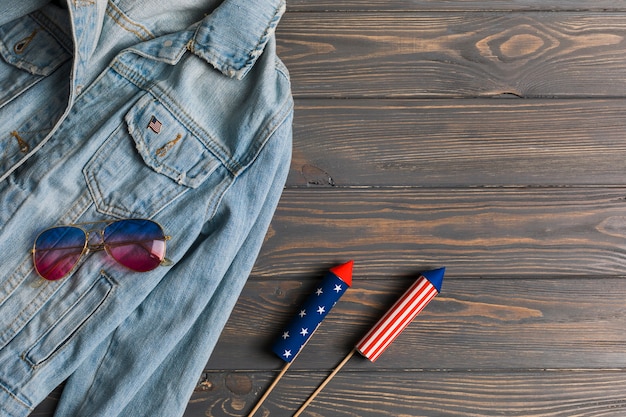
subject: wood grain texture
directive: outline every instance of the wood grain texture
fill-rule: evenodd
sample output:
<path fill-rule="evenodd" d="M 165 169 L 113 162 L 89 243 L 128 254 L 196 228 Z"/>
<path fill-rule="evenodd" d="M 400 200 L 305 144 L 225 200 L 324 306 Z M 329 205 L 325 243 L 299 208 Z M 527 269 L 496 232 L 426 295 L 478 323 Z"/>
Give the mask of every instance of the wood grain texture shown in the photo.
<path fill-rule="evenodd" d="M 444 189 L 370 188 L 366 189 L 320 188 L 313 192 L 309 189 L 288 189 L 284 193 L 254 271 L 256 277 L 273 280 L 282 277 L 305 277 L 322 267 L 350 259 L 355 259 L 355 273 L 385 277 L 443 265 L 449 268 L 447 275 L 454 277 L 491 277 L 602 276 L 623 276 L 626 269 L 626 188 L 480 188 Z"/>
<path fill-rule="evenodd" d="M 504 372 L 522 369 L 570 369 L 626 368 L 626 358 L 622 348 L 626 343 L 626 335 L 622 330 L 626 312 L 626 279 L 615 278 L 581 277 L 569 279 L 446 279 L 442 291 L 404 331 L 374 364 L 358 355 L 349 362 L 344 370 L 403 372 L 407 370 L 443 370 L 455 372 L 485 370 Z M 248 282 L 215 351 L 206 369 L 232 371 L 279 370 L 284 363 L 271 352 L 271 346 L 281 333 L 282 328 L 298 310 L 299 302 L 312 291 L 311 285 L 298 280 L 279 282 L 253 280 Z M 383 280 L 362 278 L 360 274 L 292 364 L 289 372 L 333 369 L 415 279 L 416 275 L 403 277 L 392 276 Z"/>
<path fill-rule="evenodd" d="M 473 417 L 496 416 L 589 417 L 622 417 L 626 411 L 626 403 L 623 398 L 623 388 L 626 384 L 626 373 L 620 369 L 603 372 L 568 370 L 558 371 L 474 372 L 469 373 L 417 371 L 392 372 L 384 371 L 346 372 L 339 373 L 302 415 L 308 417 L 419 417 L 428 416 Z M 206 381 L 207 391 L 196 391 L 184 416 L 232 417 L 246 415 L 264 385 L 269 384 L 272 373 L 208 373 Z M 290 416 L 303 403 L 307 396 L 324 377 L 325 373 L 293 372 L 284 379 L 258 413 L 257 416 Z"/>
<path fill-rule="evenodd" d="M 460 11 L 559 11 L 626 11 L 626 3 L 622 0 L 576 0 L 572 1 L 552 0 L 430 0 L 341 0 L 337 1 L 329 0 L 289 0 L 287 9 L 291 12 L 333 12 L 352 11 L 394 11 L 398 12 L 415 11 L 441 11 L 445 12 Z"/>
<path fill-rule="evenodd" d="M 287 14 L 281 22 L 278 33 L 279 51 L 291 73 L 295 97 L 339 98 L 344 97 L 491 97 L 505 95 L 524 97 L 622 97 L 626 92 L 626 15 L 618 13 L 423 13 L 299 13 Z"/>
<path fill-rule="evenodd" d="M 278 49 L 291 74 L 296 102 L 293 157 L 289 180 L 255 268 L 187 409 L 187 416 L 244 416 L 284 363 L 269 351 L 274 339 L 328 268 L 352 258 L 355 262 L 354 284 L 317 331 L 258 415 L 290 416 L 423 269 L 447 266 L 443 291 L 374 364 L 355 356 L 303 415 L 308 417 L 511 416 L 623 416 L 626 360 L 623 354 L 626 283 L 625 148 L 626 72 L 626 2 L 588 1 L 398 1 L 340 2 L 294 0 L 278 29 Z"/>
<path fill-rule="evenodd" d="M 378 186 L 446 187 L 463 186 L 531 186 L 622 185 L 626 183 L 626 143 L 623 139 L 626 128 L 626 100 L 499 100 L 483 99 L 467 101 L 449 100 L 314 100 L 302 99 L 297 102 L 294 130 L 294 150 L 288 186 Z"/>
<path fill-rule="evenodd" d="M 28 417 L 48 417 L 53 416 L 58 402 L 61 396 L 62 392 L 63 386 L 59 386 L 48 395 L 33 411 Z"/>

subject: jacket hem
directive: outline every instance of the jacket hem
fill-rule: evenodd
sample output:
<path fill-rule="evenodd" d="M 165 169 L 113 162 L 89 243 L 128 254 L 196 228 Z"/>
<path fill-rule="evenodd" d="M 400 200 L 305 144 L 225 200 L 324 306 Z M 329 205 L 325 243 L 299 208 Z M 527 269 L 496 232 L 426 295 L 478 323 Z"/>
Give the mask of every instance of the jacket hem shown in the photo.
<path fill-rule="evenodd" d="M 27 417 L 33 409 L 23 400 L 22 400 L 5 386 L 1 381 L 0 383 L 0 416 L 5 417 Z"/>

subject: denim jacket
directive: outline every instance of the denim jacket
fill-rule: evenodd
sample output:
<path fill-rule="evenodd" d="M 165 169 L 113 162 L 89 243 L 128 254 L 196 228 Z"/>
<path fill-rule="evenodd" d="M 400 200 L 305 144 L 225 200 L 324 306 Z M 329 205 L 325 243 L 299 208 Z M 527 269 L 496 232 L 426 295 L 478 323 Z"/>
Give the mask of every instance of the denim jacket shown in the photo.
<path fill-rule="evenodd" d="M 36 0 L 12 0 L 0 16 L 0 261 L 0 417 L 24 417 L 58 385 L 66 381 L 56 416 L 174 416 L 181 415 L 255 260 L 284 185 L 290 161 L 293 106 L 287 70 L 276 56 L 274 30 L 285 8 L 283 0 L 244 0 L 164 2 L 155 0 L 68 0 L 66 4 Z M 120 218 L 149 218 L 159 222 L 170 237 L 166 253 L 173 263 L 145 273 L 132 272 L 110 261 L 104 252 L 90 253 L 68 277 L 58 281 L 43 281 L 34 270 L 30 250 L 38 233 L 49 226 Z"/>

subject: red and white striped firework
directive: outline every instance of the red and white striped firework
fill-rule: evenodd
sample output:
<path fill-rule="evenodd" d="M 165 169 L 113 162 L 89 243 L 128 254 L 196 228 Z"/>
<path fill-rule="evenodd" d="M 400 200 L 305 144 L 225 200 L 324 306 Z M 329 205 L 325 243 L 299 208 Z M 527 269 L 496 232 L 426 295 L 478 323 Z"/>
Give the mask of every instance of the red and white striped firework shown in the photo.
<path fill-rule="evenodd" d="M 363 338 L 355 347 L 309 397 L 305 403 L 297 410 L 293 417 L 298 417 L 357 351 L 374 363 L 383 352 L 408 325 L 441 290 L 445 268 L 423 272 L 414 283 Z"/>
<path fill-rule="evenodd" d="M 439 292 L 443 281 L 444 269 L 443 268 L 432 271 L 424 272 L 402 296 L 361 340 L 356 346 L 357 351 L 370 360 L 374 362 L 408 325 Z"/>

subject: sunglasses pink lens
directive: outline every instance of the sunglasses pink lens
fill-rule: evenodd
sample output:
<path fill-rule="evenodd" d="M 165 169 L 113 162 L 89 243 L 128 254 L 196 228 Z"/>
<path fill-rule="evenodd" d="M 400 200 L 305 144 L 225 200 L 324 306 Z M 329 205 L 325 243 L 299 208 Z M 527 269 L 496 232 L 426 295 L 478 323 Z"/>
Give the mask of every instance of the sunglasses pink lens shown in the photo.
<path fill-rule="evenodd" d="M 158 267 L 164 259 L 166 246 L 164 233 L 160 226 L 153 221 L 140 219 L 131 219 L 114 222 L 105 228 L 104 233 L 104 240 L 107 251 L 118 263 L 132 270 L 139 272 L 146 272 L 154 269 Z"/>
<path fill-rule="evenodd" d="M 36 240 L 33 254 L 35 267 L 39 275 L 48 280 L 57 280 L 63 278 L 71 272 L 78 262 L 85 248 L 86 242 L 86 234 L 80 229 L 75 227 L 68 226 L 64 227 L 57 227 L 49 229 L 41 233 Z"/>

